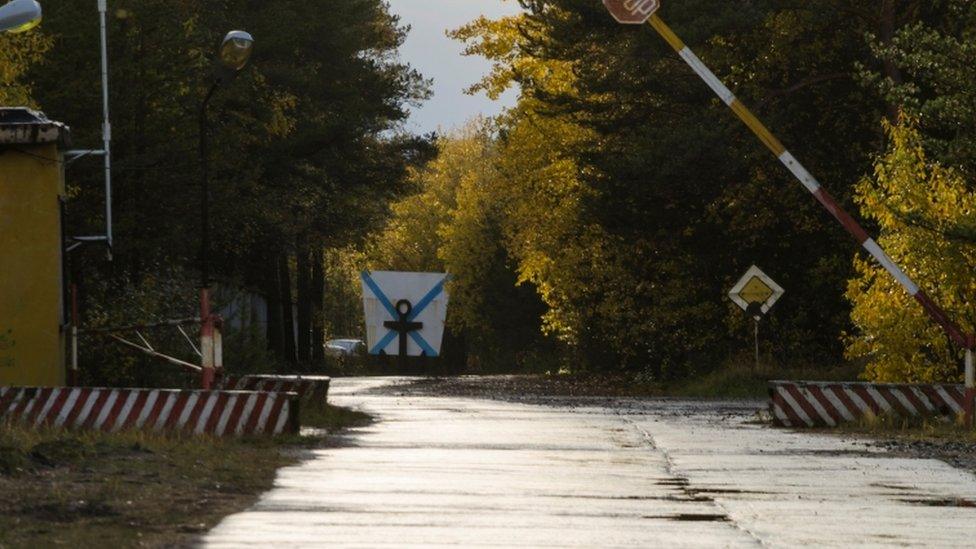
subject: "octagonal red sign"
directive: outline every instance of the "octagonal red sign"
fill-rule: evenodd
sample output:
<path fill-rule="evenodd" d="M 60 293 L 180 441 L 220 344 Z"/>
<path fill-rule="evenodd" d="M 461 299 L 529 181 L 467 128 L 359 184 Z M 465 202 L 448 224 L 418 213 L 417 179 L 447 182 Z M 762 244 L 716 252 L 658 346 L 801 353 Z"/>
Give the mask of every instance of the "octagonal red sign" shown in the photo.
<path fill-rule="evenodd" d="M 604 4 L 616 20 L 623 24 L 644 24 L 660 7 L 660 0 L 603 0 Z"/>

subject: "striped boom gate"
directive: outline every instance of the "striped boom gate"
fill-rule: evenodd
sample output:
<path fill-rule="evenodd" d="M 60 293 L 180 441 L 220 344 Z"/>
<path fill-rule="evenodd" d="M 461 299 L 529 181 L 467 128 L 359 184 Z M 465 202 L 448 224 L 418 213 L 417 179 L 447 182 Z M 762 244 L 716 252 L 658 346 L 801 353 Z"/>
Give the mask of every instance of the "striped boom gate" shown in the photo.
<path fill-rule="evenodd" d="M 811 427 L 834 426 L 868 417 L 888 415 L 898 417 L 942 416 L 953 418 L 965 412 L 966 390 L 963 385 L 922 384 L 918 385 L 862 383 L 773 381 L 769 383 L 770 411 L 775 424 L 787 427 Z"/>
<path fill-rule="evenodd" d="M 204 391 L 148 389 L 0 387 L 0 421 L 25 424 L 35 427 L 58 427 L 109 432 L 133 429 L 160 432 L 174 432 L 220 436 L 249 435 L 270 435 L 298 432 L 298 394 L 283 392 Z"/>
<path fill-rule="evenodd" d="M 303 405 L 318 407 L 326 405 L 331 378 L 326 376 L 274 375 L 247 375 L 245 376 L 225 376 L 220 385 L 223 389 L 230 390 L 264 391 L 269 392 L 292 392 L 298 395 Z"/>

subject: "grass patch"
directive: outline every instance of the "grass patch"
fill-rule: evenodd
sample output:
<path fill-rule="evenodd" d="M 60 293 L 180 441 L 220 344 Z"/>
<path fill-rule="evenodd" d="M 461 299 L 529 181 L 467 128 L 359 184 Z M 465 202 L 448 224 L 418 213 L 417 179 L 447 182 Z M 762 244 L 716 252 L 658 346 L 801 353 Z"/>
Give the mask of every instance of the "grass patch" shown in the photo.
<path fill-rule="evenodd" d="M 329 433 L 335 433 L 345 429 L 366 426 L 372 422 L 372 417 L 366 413 L 346 408 L 328 405 L 323 406 L 303 406 L 300 411 L 301 426 L 322 429 Z"/>
<path fill-rule="evenodd" d="M 905 418 L 888 415 L 870 415 L 853 422 L 844 423 L 835 428 L 831 428 L 829 432 L 852 435 L 857 435 L 874 438 L 884 438 L 906 442 L 963 443 L 976 444 L 976 430 L 966 427 L 961 417 L 954 419 L 937 416 L 922 416 Z"/>
<path fill-rule="evenodd" d="M 732 364 L 699 377 L 668 384 L 663 390 L 670 396 L 705 398 L 762 399 L 768 398 L 768 381 L 775 380 L 831 381 L 849 381 L 856 380 L 862 371 L 857 365 L 845 365 L 831 369 L 815 368 L 778 368 L 765 366 L 758 369 L 753 365 Z"/>
<path fill-rule="evenodd" d="M 301 460 L 296 448 L 327 444 L 323 437 L 218 438 L 137 432 L 107 433 L 25 428 L 18 425 L 0 424 L 0 547 L 97 546 L 127 547 L 191 545 L 199 535 L 216 525 L 223 517 L 250 507 L 261 493 L 272 487 L 277 469 Z M 331 406 L 310 417 L 330 434 L 368 420 L 367 415 Z"/>

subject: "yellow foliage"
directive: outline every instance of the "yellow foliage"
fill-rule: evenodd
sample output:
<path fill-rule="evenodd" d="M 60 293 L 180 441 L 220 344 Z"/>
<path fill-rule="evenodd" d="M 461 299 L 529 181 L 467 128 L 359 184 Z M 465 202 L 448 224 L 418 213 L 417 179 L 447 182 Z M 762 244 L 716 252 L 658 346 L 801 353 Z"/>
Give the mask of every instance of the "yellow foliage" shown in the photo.
<path fill-rule="evenodd" d="M 877 222 L 881 232 L 878 242 L 918 285 L 927 292 L 969 334 L 976 324 L 973 311 L 976 283 L 976 198 L 961 173 L 927 159 L 920 135 L 911 120 L 904 120 L 897 126 L 885 125 L 890 141 L 888 152 L 876 162 L 874 178 L 866 178 L 857 185 L 856 199 L 864 215 Z M 858 276 L 850 282 L 847 294 L 853 305 L 852 318 L 857 332 L 847 338 L 849 358 L 868 360 L 865 378 L 885 382 L 930 382 L 959 380 L 960 351 L 945 333 L 880 265 L 857 258 L 854 265 Z"/>
<path fill-rule="evenodd" d="M 43 59 L 43 54 L 51 48 L 53 42 L 51 37 L 36 29 L 31 32 L 19 34 L 6 34 L 0 33 L 0 105 L 13 106 L 35 106 L 30 97 L 30 88 L 28 84 L 23 82 L 24 74 L 32 64 L 39 62 Z"/>

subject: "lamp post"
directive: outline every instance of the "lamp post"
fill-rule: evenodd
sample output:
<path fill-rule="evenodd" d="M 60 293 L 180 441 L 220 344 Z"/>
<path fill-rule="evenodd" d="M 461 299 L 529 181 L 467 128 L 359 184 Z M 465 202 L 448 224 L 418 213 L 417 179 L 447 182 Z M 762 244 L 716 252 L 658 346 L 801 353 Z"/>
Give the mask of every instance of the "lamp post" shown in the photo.
<path fill-rule="evenodd" d="M 14 0 L 0 7 L 0 33 L 4 32 L 17 33 L 27 31 L 39 25 L 42 19 L 42 9 L 40 4 L 35 0 Z"/>
<path fill-rule="evenodd" d="M 221 85 L 230 81 L 245 67 L 249 60 L 253 49 L 253 38 L 248 32 L 236 30 L 227 33 L 220 46 L 213 81 L 201 104 L 199 116 L 199 150 L 201 166 L 201 298 L 200 302 L 201 318 L 202 389 L 207 390 L 211 389 L 215 376 L 215 370 L 223 365 L 215 359 L 219 353 L 219 336 L 215 339 L 215 318 L 210 309 L 210 284 L 211 280 L 210 259 L 211 251 L 209 205 L 210 200 L 209 183 L 209 153 L 207 108 L 214 94 Z"/>

